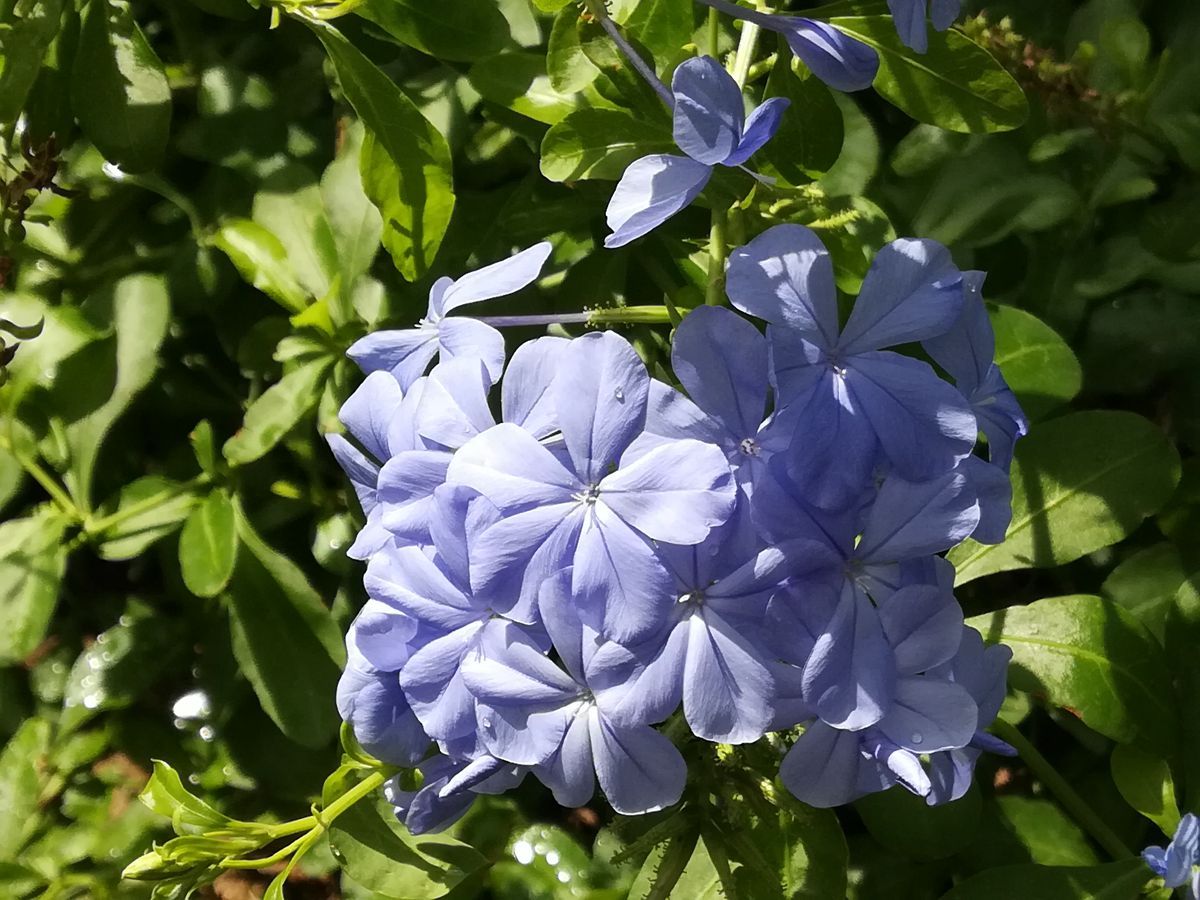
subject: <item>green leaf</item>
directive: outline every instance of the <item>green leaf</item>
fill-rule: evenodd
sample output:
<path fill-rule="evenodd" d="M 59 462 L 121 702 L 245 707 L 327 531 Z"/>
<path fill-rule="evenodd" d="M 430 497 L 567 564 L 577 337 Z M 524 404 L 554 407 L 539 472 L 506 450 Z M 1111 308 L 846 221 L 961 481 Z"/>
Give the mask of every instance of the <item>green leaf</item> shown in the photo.
<path fill-rule="evenodd" d="M 115 334 L 85 346 L 60 364 L 50 407 L 64 423 L 66 443 L 70 453 L 70 463 L 65 476 L 74 501 L 86 510 L 90 509 L 93 472 L 100 449 L 111 427 L 134 399 L 154 378 L 158 365 L 158 350 L 166 334 L 171 312 L 163 278 L 140 273 L 123 278 L 110 289 L 87 300 L 82 311 L 95 321 L 111 323 Z"/>
<path fill-rule="evenodd" d="M 989 574 L 1015 569 L 1061 565 L 1123 539 L 1166 502 L 1180 478 L 1179 455 L 1164 434 L 1150 421 L 1131 413 L 1119 411 L 1090 411 L 1070 414 L 1032 428 L 1031 434 L 1018 442 L 1012 471 L 1013 493 L 1013 517 L 1003 544 L 986 546 L 969 540 L 953 549 L 948 556 L 956 567 L 958 585 Z"/>
<path fill-rule="evenodd" d="M 432 5 L 422 0 L 365 0 L 354 11 L 373 22 L 397 40 L 427 54 L 444 60 L 471 61 L 491 56 L 502 49 L 509 34 L 508 23 L 492 0 L 454 0 L 448 3 Z"/>
<path fill-rule="evenodd" d="M 52 727 L 49 721 L 40 718 L 26 720 L 0 753 L 0 860 L 9 861 L 13 860 L 37 824 L 38 803 L 42 784 L 43 761 L 50 748 Z"/>
<path fill-rule="evenodd" d="M 576 110 L 546 132 L 541 148 L 541 172 L 548 180 L 559 182 L 592 179 L 619 179 L 631 162 L 648 154 L 672 152 L 676 148 L 669 129 L 660 127 L 624 110 L 596 109 Z"/>
<path fill-rule="evenodd" d="M 1131 745 L 1119 744 L 1114 749 L 1110 758 L 1110 766 L 1113 780 L 1122 796 L 1129 805 L 1156 824 L 1166 835 L 1173 835 L 1181 818 L 1175 795 L 1175 783 L 1167 761 L 1163 758 Z"/>
<path fill-rule="evenodd" d="M 253 687 L 265 712 L 288 738 L 307 747 L 322 747 L 336 734 L 340 720 L 332 701 L 344 656 L 340 630 L 299 567 L 264 543 L 235 501 L 235 518 L 242 549 L 224 599 L 229 610 L 234 657 Z"/>
<path fill-rule="evenodd" d="M 382 234 L 382 220 L 378 211 L 364 191 L 360 171 L 364 130 L 358 122 L 346 129 L 338 156 L 326 169 L 320 183 L 321 196 L 336 250 L 337 272 L 340 277 L 338 289 L 342 304 L 331 308 L 336 326 L 352 318 L 351 298 L 358 280 L 368 272 L 379 250 Z"/>
<path fill-rule="evenodd" d="M 1013 795 L 997 797 L 995 802 L 1004 828 L 1020 846 L 1024 854 L 1019 859 L 1028 859 L 1041 865 L 1074 866 L 1097 865 L 1099 861 L 1086 836 L 1079 826 L 1053 802 L 1044 798 Z"/>
<path fill-rule="evenodd" d="M 163 156 L 169 135 L 171 116 L 171 93 L 164 67 L 136 23 L 127 0 L 89 0 L 83 15 L 81 34 L 72 77 L 72 107 L 83 131 L 107 159 L 130 172 L 142 172 L 155 168 Z"/>
<path fill-rule="evenodd" d="M 1097 596 L 1075 595 L 1040 600 L 1026 606 L 1012 607 L 969 619 L 966 623 L 980 631 L 986 642 L 1007 644 L 1014 653 L 1009 678 L 1011 686 L 1033 693 L 1079 717 L 1089 727 L 1115 741 L 1170 754 L 1176 741 L 1177 713 L 1171 679 L 1156 642 L 1128 612 Z"/>
<path fill-rule="evenodd" d="M 311 297 L 299 283 L 289 263 L 286 250 L 278 238 L 261 225 L 248 219 L 231 219 L 222 223 L 209 242 L 226 254 L 244 280 L 270 297 L 290 312 L 300 312 L 310 303 Z"/>
<path fill-rule="evenodd" d="M 179 639 L 183 637 L 181 623 L 165 621 L 143 602 L 131 600 L 117 623 L 103 632 L 77 657 L 67 681 L 63 700 L 64 712 L 59 726 L 72 731 L 100 711 L 127 707 L 154 682 L 163 669 L 171 663 L 180 648 Z"/>
<path fill-rule="evenodd" d="M 695 26 L 695 11 L 692 0 L 640 0 L 624 23 L 627 32 L 657 56 L 668 59 L 678 54 L 680 48 L 691 42 Z"/>
<path fill-rule="evenodd" d="M 247 409 L 242 428 L 223 445 L 223 455 L 230 465 L 244 465 L 260 458 L 270 450 L 315 406 L 320 394 L 320 385 L 335 361 L 329 357 L 320 357 L 294 369 L 255 400 Z"/>
<path fill-rule="evenodd" d="M 580 106 L 580 99 L 577 95 L 562 93 L 555 89 L 546 71 L 547 60 L 539 53 L 507 52 L 473 64 L 469 73 L 470 84 L 486 99 L 536 121 L 551 125 L 560 121 Z"/>
<path fill-rule="evenodd" d="M 719 880 L 703 842 L 699 841 L 697 831 L 693 829 L 677 835 L 654 847 L 644 861 L 629 891 L 627 900 L 695 900 L 718 897 Z"/>
<path fill-rule="evenodd" d="M 909 858 L 925 860 L 941 859 L 957 854 L 973 841 L 979 828 L 981 808 L 979 792 L 974 787 L 957 801 L 930 807 L 923 797 L 916 796 L 900 785 L 890 789 L 863 797 L 854 804 L 871 834 L 880 844 Z"/>
<path fill-rule="evenodd" d="M 1175 605 L 1176 598 L 1188 575 L 1179 550 L 1170 542 L 1160 542 L 1136 553 L 1117 566 L 1102 583 L 1101 595 L 1128 610 L 1160 640 L 1164 639 L 1168 620 Z"/>
<path fill-rule="evenodd" d="M 62 0 L 48 0 L 44 2 L 9 4 L 8 11 L 0 20 L 0 29 L 5 37 L 0 48 L 0 124 L 12 124 L 18 118 L 41 69 L 47 51 L 59 30 L 63 7 Z"/>
<path fill-rule="evenodd" d="M 117 494 L 99 507 L 97 515 L 103 517 L 145 504 L 155 498 L 161 498 L 161 502 L 148 505 L 140 512 L 133 513 L 97 536 L 98 542 L 97 551 L 102 558 L 110 560 L 128 560 L 140 555 L 153 543 L 174 531 L 188 516 L 196 501 L 195 494 L 179 489 L 179 482 L 155 475 L 140 478 L 123 487 Z"/>
<path fill-rule="evenodd" d="M 214 597 L 224 590 L 232 576 L 237 558 L 238 544 L 234 509 L 229 494 L 222 488 L 209 493 L 190 513 L 180 534 L 179 545 L 179 558 L 182 578 L 188 589 L 198 597 Z"/>
<path fill-rule="evenodd" d="M 1003 866 L 987 870 L 961 882 L 943 896 L 941 900 L 1012 900 L 1014 893 L 1024 900 L 1134 900 L 1153 875 L 1141 859 L 1132 859 L 1093 867 L 1068 867 L 1029 865 Z"/>
<path fill-rule="evenodd" d="M 842 151 L 844 134 L 843 115 L 829 88 L 811 73 L 802 79 L 793 70 L 790 56 L 781 40 L 780 55 L 768 78 L 764 98 L 785 97 L 790 103 L 779 130 L 760 152 L 761 158 L 766 161 L 768 174 L 774 173 L 793 185 L 804 184 L 828 172 L 834 165 Z"/>
<path fill-rule="evenodd" d="M 1011 306 L 989 304 L 988 311 L 996 336 L 995 362 L 1031 420 L 1039 419 L 1052 410 L 1068 402 L 1078 394 L 1082 383 L 1082 372 L 1076 357 L 1064 340 L 1051 328 L 1029 313 Z"/>
<path fill-rule="evenodd" d="M 399 88 L 330 24 L 309 21 L 332 61 L 346 96 L 369 132 L 362 151 L 361 172 L 366 193 L 379 208 L 384 220 L 383 241 L 402 276 L 410 281 L 420 278 L 429 270 L 448 225 L 454 205 L 450 152 L 445 140 Z"/>
<path fill-rule="evenodd" d="M 44 506 L 28 517 L 0 522 L 0 612 L 5 626 L 0 632 L 0 663 L 18 663 L 35 650 L 44 637 L 56 605 L 68 554 L 62 540 L 68 521 L 50 506 Z"/>
<path fill-rule="evenodd" d="M 832 18 L 831 24 L 876 50 L 881 63 L 874 85 L 880 95 L 917 120 L 953 131 L 972 133 L 985 133 L 1011 130 L 1023 124 L 1028 114 L 1028 103 L 1018 83 L 987 51 L 956 30 L 942 32 L 930 31 L 927 53 L 920 54 L 903 45 L 890 16 Z"/>
<path fill-rule="evenodd" d="M 580 12 L 573 4 L 558 11 L 547 44 L 546 69 L 552 88 L 560 93 L 571 94 L 582 90 L 594 82 L 600 71 L 590 60 L 582 47 L 580 35 Z"/>
<path fill-rule="evenodd" d="M 179 775 L 171 766 L 160 760 L 153 760 L 153 775 L 137 798 L 146 806 L 157 813 L 170 819 L 176 833 L 182 835 L 195 831 L 221 828 L 230 825 L 233 821 L 190 792 L 185 788 Z"/>
<path fill-rule="evenodd" d="M 302 164 L 292 163 L 277 170 L 270 175 L 255 194 L 252 209 L 252 219 L 275 237 L 284 251 L 285 265 L 309 297 L 320 298 L 327 294 L 338 273 L 337 247 L 331 225 L 326 216 L 322 191 L 312 172 Z"/>
<path fill-rule="evenodd" d="M 331 848 L 347 874 L 357 883 L 383 897 L 404 900 L 423 900 L 445 896 L 456 887 L 486 868 L 488 861 L 471 847 L 448 836 L 436 835 L 412 836 L 397 820 L 390 805 L 378 790 L 372 795 L 358 802 L 335 819 L 328 831 Z M 341 779 L 341 794 L 353 786 L 356 773 L 346 772 Z"/>

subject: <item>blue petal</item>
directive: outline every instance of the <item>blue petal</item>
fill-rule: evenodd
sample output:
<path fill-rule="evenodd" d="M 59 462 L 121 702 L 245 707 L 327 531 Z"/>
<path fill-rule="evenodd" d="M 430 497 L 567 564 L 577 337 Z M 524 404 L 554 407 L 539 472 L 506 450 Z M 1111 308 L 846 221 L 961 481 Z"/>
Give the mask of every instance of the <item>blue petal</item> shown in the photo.
<path fill-rule="evenodd" d="M 394 377 L 382 371 L 371 372 L 339 410 L 339 419 L 367 452 L 380 462 L 386 461 L 390 455 L 388 440 L 389 425 L 403 399 L 403 392 Z"/>
<path fill-rule="evenodd" d="M 873 429 L 885 454 L 901 476 L 913 480 L 934 478 L 951 469 L 972 450 L 978 434 L 975 417 L 958 391 L 937 377 L 927 363 L 887 351 L 857 355 L 847 367 L 847 384 Z"/>
<path fill-rule="evenodd" d="M 928 26 L 926 20 L 926 0 L 888 0 L 888 5 L 898 34 L 905 45 L 919 53 L 925 53 L 928 45 Z"/>
<path fill-rule="evenodd" d="M 908 675 L 923 672 L 949 660 L 957 650 L 963 634 L 963 617 L 961 608 L 951 593 L 930 585 L 910 585 L 895 592 L 878 608 L 881 622 L 895 657 L 897 669 L 901 674 Z"/>
<path fill-rule="evenodd" d="M 963 302 L 960 315 L 949 329 L 924 341 L 923 346 L 935 362 L 951 375 L 959 389 L 969 397 L 980 387 L 993 365 L 995 350 L 994 332 L 981 295 L 984 273 L 975 270 L 962 273 Z"/>
<path fill-rule="evenodd" d="M 463 305 L 509 295 L 527 286 L 537 279 L 543 266 L 553 249 L 549 242 L 541 242 L 508 258 L 468 273 L 455 281 L 442 287 L 435 314 L 441 316 Z"/>
<path fill-rule="evenodd" d="M 672 81 L 672 90 L 675 96 L 674 113 L 674 139 L 680 149 L 695 161 L 710 166 L 725 162 L 738 148 L 745 116 L 744 100 L 739 86 L 721 64 L 711 57 L 703 56 L 686 60 L 676 68 Z"/>
<path fill-rule="evenodd" d="M 776 97 L 768 99 L 755 109 L 746 121 L 744 133 L 735 151 L 728 157 L 722 161 L 725 166 L 741 166 L 755 153 L 772 138 L 780 126 L 783 114 L 791 103 L 787 98 Z"/>
<path fill-rule="evenodd" d="M 912 676 L 899 679 L 896 683 L 894 705 L 876 727 L 899 747 L 920 754 L 965 747 L 973 737 L 978 723 L 978 709 L 968 693 L 961 685 L 924 676 Z"/>
<path fill-rule="evenodd" d="M 644 365 L 627 340 L 611 332 L 589 334 L 573 341 L 561 362 L 552 390 L 564 440 L 579 477 L 588 485 L 597 485 L 618 463 L 621 455 L 644 427 L 650 380 Z"/>
<path fill-rule="evenodd" d="M 863 795 L 860 786 L 862 768 L 871 764 L 861 752 L 859 736 L 853 732 L 837 730 L 818 720 L 809 726 L 788 752 L 780 766 L 780 778 L 789 791 L 801 801 L 817 808 L 830 808 L 846 804 Z"/>
<path fill-rule="evenodd" d="M 613 809 L 623 815 L 638 815 L 670 807 L 679 801 L 687 780 L 687 771 L 684 759 L 671 741 L 650 727 L 642 726 L 627 728 L 617 726 L 598 715 L 589 720 L 591 743 L 597 778 Z"/>
<path fill-rule="evenodd" d="M 779 225 L 771 228 L 731 254 L 727 275 L 727 293 L 734 307 L 773 324 L 786 324 L 822 349 L 833 349 L 838 335 L 837 298 L 831 259 L 827 250 L 813 231 L 801 225 Z"/>
<path fill-rule="evenodd" d="M 896 677 L 894 661 L 876 609 L 862 592 L 846 583 L 832 617 L 824 626 L 805 665 L 803 684 L 805 699 L 822 720 L 833 726 L 855 730 L 864 728 L 880 720 L 890 708 Z"/>
<path fill-rule="evenodd" d="M 452 740 L 471 734 L 475 729 L 474 698 L 467 688 L 461 670 L 464 658 L 472 648 L 484 624 L 480 622 L 473 622 L 447 635 L 434 639 L 413 653 L 399 674 L 400 683 L 409 702 L 425 730 L 435 740 Z"/>
<path fill-rule="evenodd" d="M 934 27 L 939 31 L 944 31 L 950 27 L 961 12 L 961 0 L 932 0 L 932 19 Z"/>
<path fill-rule="evenodd" d="M 486 368 L 490 384 L 500 380 L 505 358 L 504 339 L 500 332 L 485 323 L 466 317 L 455 317 L 439 321 L 437 328 L 441 357 L 445 359 L 468 358 L 482 362 Z"/>
<path fill-rule="evenodd" d="M 981 543 L 998 544 L 1004 541 L 1012 516 L 1011 498 L 1012 490 L 1010 477 L 1003 469 L 974 456 L 969 456 L 960 462 L 958 468 L 966 477 L 971 491 L 975 494 L 979 508 L 979 521 L 970 536 Z"/>
<path fill-rule="evenodd" d="M 502 407 L 505 421 L 518 425 L 535 437 L 541 439 L 558 430 L 559 426 L 550 388 L 569 343 L 568 339 L 546 336 L 522 344 L 513 355 L 506 371 L 502 386 Z"/>
<path fill-rule="evenodd" d="M 839 350 L 846 354 L 856 354 L 914 341 L 925 340 L 948 330 L 961 315 L 964 300 L 961 273 L 955 265 L 947 249 L 935 241 L 924 239 L 898 239 L 883 247 L 874 257 L 839 343 Z"/>
<path fill-rule="evenodd" d="M 764 661 L 765 653 L 710 608 L 690 616 L 686 658 L 683 681 L 683 700 L 685 716 L 694 734 L 702 739 L 720 743 L 738 744 L 757 741 L 770 726 L 774 713 L 775 682 Z"/>
<path fill-rule="evenodd" d="M 430 742 L 401 691 L 396 673 L 375 669 L 352 649 L 347 666 L 340 679 L 337 690 L 337 704 L 340 715 L 349 723 L 358 741 L 369 753 L 391 764 L 409 766 L 415 764 L 424 754 Z"/>
<path fill-rule="evenodd" d="M 423 374 L 438 351 L 438 330 L 436 325 L 423 324 L 415 328 L 374 332 L 358 340 L 348 349 L 347 354 L 364 372 L 385 371 L 390 372 L 405 390 Z"/>
<path fill-rule="evenodd" d="M 534 769 L 534 773 L 552 792 L 556 801 L 564 807 L 574 808 L 586 805 L 595 792 L 595 775 L 589 721 L 596 716 L 595 709 L 575 715 L 570 723 L 557 752 L 546 761 Z"/>
<path fill-rule="evenodd" d="M 843 33 L 831 25 L 819 21 L 796 17 L 772 17 L 779 20 L 778 31 L 783 33 L 793 53 L 802 60 L 819 79 L 834 89 L 842 91 L 857 91 L 871 86 L 878 71 L 879 61 L 875 51 L 863 43 Z"/>
<path fill-rule="evenodd" d="M 962 473 L 953 472 L 931 481 L 909 482 L 892 474 L 885 480 L 867 516 L 862 538 L 855 550 L 855 558 L 867 563 L 890 563 L 929 555 L 949 548 L 971 534 L 979 519 L 977 500 Z"/>
<path fill-rule="evenodd" d="M 677 328 L 672 345 L 672 366 L 677 377 L 691 398 L 704 412 L 721 422 L 736 440 L 755 436 L 762 424 L 767 404 L 768 382 L 766 339 L 752 324 L 728 309 L 706 305 L 697 308 L 687 315 Z"/>
<path fill-rule="evenodd" d="M 651 155 L 635 161 L 625 171 L 608 205 L 606 216 L 607 224 L 613 232 L 605 239 L 604 246 L 611 249 L 623 246 L 648 233 L 686 207 L 701 193 L 712 174 L 712 168 L 685 156 Z"/>
<path fill-rule="evenodd" d="M 429 376 L 416 411 L 416 427 L 419 435 L 427 441 L 452 449 L 462 448 L 470 439 L 495 425 L 487 400 L 488 391 L 491 381 L 482 361 L 472 358 L 447 359 L 438 364 Z"/>

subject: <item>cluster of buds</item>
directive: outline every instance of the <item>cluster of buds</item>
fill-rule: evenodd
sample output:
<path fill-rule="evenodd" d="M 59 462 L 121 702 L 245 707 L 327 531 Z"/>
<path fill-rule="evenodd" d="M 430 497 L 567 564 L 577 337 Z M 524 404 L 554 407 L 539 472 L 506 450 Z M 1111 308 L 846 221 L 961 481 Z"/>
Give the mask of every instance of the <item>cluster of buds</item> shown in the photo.
<path fill-rule="evenodd" d="M 0 289 L 5 288 L 14 265 L 8 246 L 22 242 L 25 236 L 24 220 L 29 209 L 39 193 L 48 190 L 61 196 L 72 196 L 76 193 L 53 183 L 60 169 L 59 154 L 56 138 L 52 135 L 43 142 L 34 146 L 27 133 L 22 133 L 20 153 L 23 166 L 19 173 L 9 181 L 0 178 L 0 222 L 3 226 L 0 236 Z"/>

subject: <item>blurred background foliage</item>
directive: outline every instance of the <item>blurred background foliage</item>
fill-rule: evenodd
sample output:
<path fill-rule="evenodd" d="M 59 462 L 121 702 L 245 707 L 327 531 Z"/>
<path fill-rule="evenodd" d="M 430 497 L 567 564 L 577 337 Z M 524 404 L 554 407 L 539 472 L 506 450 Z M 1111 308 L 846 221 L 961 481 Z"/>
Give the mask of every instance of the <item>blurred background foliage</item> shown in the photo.
<path fill-rule="evenodd" d="M 0 395 L 0 896 L 148 897 L 150 885 L 118 881 L 122 868 L 170 830 L 161 815 L 136 801 L 157 758 L 181 773 L 185 788 L 231 817 L 275 821 L 304 816 L 340 756 L 334 697 L 345 629 L 363 599 L 360 567 L 344 558 L 360 513 L 322 438 L 359 377 L 341 353 L 366 330 L 418 319 L 431 281 L 548 237 L 555 242 L 554 274 L 504 310 L 541 312 L 702 299 L 706 270 L 701 209 L 631 249 L 596 254 L 611 178 L 670 135 L 658 101 L 557 0 L 368 0 L 331 35 L 239 0 L 0 0 L 0 124 L 7 162 L 1 175 L 0 300 L 7 382 Z M 897 233 L 947 242 L 960 266 L 987 269 L 1002 368 L 1036 424 L 1017 455 L 1014 530 L 1003 546 L 957 548 L 961 600 L 984 634 L 1014 643 L 1014 689 L 1004 712 L 1082 791 L 1127 844 L 1140 848 L 1200 800 L 1197 646 L 1200 592 L 1200 96 L 1200 8 L 1191 0 L 999 0 L 974 6 L 960 28 L 1015 76 L 1030 101 L 1029 121 L 1007 133 L 955 133 L 917 103 L 904 112 L 874 93 L 837 97 L 784 65 L 753 67 L 750 81 L 793 98 L 793 123 L 771 146 L 768 169 L 795 191 L 769 214 L 814 225 L 835 248 L 840 287 L 853 293 L 873 250 Z M 351 841 L 312 851 L 287 881 L 291 898 L 487 896 L 503 898 L 651 896 L 635 865 L 607 862 L 637 828 L 600 807 L 564 812 L 533 782 L 504 798 L 485 798 L 454 833 L 479 851 L 475 870 L 390 865 L 380 851 Z M 841 811 L 852 897 L 937 898 L 964 878 L 1002 864 L 1098 866 L 1104 854 L 1019 762 L 990 762 L 965 799 L 937 811 L 895 789 Z M 615 14 L 665 69 L 696 26 L 690 0 L 621 0 Z M 366 136 L 342 90 L 367 67 L 399 85 L 418 117 Z M 429 198 L 416 210 L 396 191 L 396 155 L 409 141 L 431 150 Z M 259 897 L 274 872 L 233 871 L 206 889 L 219 898 Z M 708 897 L 716 889 L 711 859 L 695 857 L 672 897 Z M 665 328 L 627 331 L 651 364 L 664 360 Z M 846 852 L 835 823 L 817 856 L 837 866 Z M 777 839 L 768 816 L 747 824 L 764 848 Z M 406 840 L 368 808 L 383 843 Z M 454 192 L 437 179 L 452 160 Z"/>

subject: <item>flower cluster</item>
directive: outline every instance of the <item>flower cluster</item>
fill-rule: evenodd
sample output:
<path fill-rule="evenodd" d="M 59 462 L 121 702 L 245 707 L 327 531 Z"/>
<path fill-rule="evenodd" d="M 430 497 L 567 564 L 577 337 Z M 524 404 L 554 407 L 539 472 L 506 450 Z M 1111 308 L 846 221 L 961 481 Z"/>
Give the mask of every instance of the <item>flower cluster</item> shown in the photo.
<path fill-rule="evenodd" d="M 728 744 L 753 742 L 772 730 L 797 735 L 781 764 L 782 781 L 801 801 L 831 807 L 898 783 L 935 803 L 962 795 L 980 750 L 1009 750 L 984 731 L 1000 709 L 1009 652 L 965 626 L 942 551 L 966 537 L 998 541 L 1009 520 L 1008 465 L 1025 420 L 993 362 L 992 333 L 980 293 L 981 273 L 959 272 L 944 248 L 931 241 L 897 240 L 878 253 L 847 322 L 840 324 L 831 258 L 812 230 L 786 224 L 771 228 L 732 255 L 726 281 L 732 308 L 694 309 L 675 330 L 671 363 L 679 388 L 652 378 L 628 341 L 613 333 L 540 338 L 520 346 L 504 366 L 502 337 L 483 322 L 445 315 L 463 304 L 509 293 L 534 281 L 549 252 L 544 244 L 432 290 L 429 313 L 416 329 L 374 333 L 349 351 L 369 375 L 341 412 L 353 440 L 331 436 L 331 446 L 354 483 L 368 520 L 350 554 L 366 561 L 368 601 L 348 635 L 349 663 L 339 690 L 339 709 L 365 748 L 383 760 L 420 769 L 388 784 L 397 813 L 414 833 L 443 827 L 465 811 L 476 793 L 505 791 L 531 772 L 566 806 L 582 805 L 599 786 L 615 810 L 633 815 L 677 803 L 687 782 L 684 755 L 656 726 L 672 718 L 672 733 Z M 949 384 L 928 363 L 889 348 L 916 344 L 955 381 Z M 987 438 L 987 459 L 974 453 L 979 430 Z"/>

